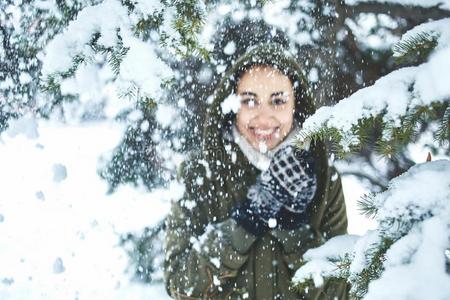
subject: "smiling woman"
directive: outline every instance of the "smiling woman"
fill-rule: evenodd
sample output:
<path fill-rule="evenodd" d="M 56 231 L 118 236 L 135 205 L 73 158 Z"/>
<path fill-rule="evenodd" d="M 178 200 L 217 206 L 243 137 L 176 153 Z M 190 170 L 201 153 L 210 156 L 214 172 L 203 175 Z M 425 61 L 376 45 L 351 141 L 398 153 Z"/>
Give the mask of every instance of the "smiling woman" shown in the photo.
<path fill-rule="evenodd" d="M 302 256 L 305 251 L 336 235 L 346 233 L 347 219 L 340 178 L 333 167 L 328 165 L 328 158 L 325 146 L 319 141 L 300 149 L 293 146 L 293 141 L 305 118 L 314 112 L 314 105 L 302 73 L 302 69 L 284 49 L 276 45 L 263 45 L 254 48 L 245 55 L 228 71 L 215 91 L 214 99 L 209 108 L 205 126 L 201 156 L 191 156 L 180 169 L 180 176 L 185 185 L 185 196 L 173 205 L 166 222 L 166 250 L 165 271 L 166 287 L 172 298 L 181 299 L 347 299 L 346 284 L 339 282 L 329 282 L 319 289 L 299 290 L 292 288 L 291 281 L 293 274 L 303 263 Z"/>
<path fill-rule="evenodd" d="M 294 90 L 290 79 L 279 71 L 269 66 L 255 66 L 244 73 L 241 77 L 237 86 L 237 93 L 241 98 L 241 106 L 237 114 L 236 120 L 236 124 L 239 131 L 248 141 L 255 148 L 259 148 L 263 153 L 265 148 L 272 149 L 280 143 L 287 135 L 290 132 L 293 125 L 294 107 Z"/>

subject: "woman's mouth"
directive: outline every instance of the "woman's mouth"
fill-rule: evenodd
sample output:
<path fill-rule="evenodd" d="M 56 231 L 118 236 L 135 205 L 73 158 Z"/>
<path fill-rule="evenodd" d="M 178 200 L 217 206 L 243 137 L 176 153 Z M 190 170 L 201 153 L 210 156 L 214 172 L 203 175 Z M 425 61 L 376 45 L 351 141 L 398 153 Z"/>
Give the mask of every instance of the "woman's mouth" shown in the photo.
<path fill-rule="evenodd" d="M 251 132 L 255 137 L 257 140 L 262 141 L 267 141 L 278 137 L 279 135 L 280 129 L 279 127 L 267 128 L 261 129 L 263 128 L 257 128 L 251 127 L 249 128 Z"/>

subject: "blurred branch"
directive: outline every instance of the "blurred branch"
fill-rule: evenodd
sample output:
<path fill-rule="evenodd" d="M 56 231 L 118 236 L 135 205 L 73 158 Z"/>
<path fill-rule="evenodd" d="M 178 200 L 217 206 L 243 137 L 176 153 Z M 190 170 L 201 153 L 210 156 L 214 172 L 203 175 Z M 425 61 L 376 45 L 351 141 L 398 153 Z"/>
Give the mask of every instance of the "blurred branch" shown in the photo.
<path fill-rule="evenodd" d="M 359 171 L 343 171 L 342 173 L 341 171 L 341 176 L 353 175 L 359 178 L 367 179 L 372 185 L 380 187 L 381 190 L 386 190 L 387 188 L 387 183 L 383 182 L 382 181 L 367 174 Z"/>
<path fill-rule="evenodd" d="M 386 14 L 394 18 L 402 18 L 413 21 L 416 23 L 421 23 L 430 20 L 438 20 L 446 17 L 450 17 L 450 10 L 443 9 L 438 5 L 430 7 L 410 6 L 400 4 L 385 2 L 372 1 L 372 2 L 357 3 L 356 5 L 348 5 L 346 8 L 346 16 L 352 18 L 362 13 Z"/>

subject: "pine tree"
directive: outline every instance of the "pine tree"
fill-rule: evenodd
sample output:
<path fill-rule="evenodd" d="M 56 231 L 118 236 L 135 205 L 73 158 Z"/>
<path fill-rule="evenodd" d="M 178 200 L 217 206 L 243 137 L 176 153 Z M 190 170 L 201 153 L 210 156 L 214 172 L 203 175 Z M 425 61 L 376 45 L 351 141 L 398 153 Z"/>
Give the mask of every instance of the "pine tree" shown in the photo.
<path fill-rule="evenodd" d="M 422 299 L 424 294 L 420 290 L 427 289 L 429 299 L 440 299 L 450 291 L 444 286 L 450 284 L 449 228 L 450 190 L 448 169 L 450 165 L 449 160 L 431 161 L 430 153 L 426 162 L 412 167 L 404 174 L 395 178 L 389 183 L 386 191 L 365 196 L 359 203 L 362 213 L 377 220 L 378 228 L 360 237 L 344 236 L 334 238 L 321 247 L 321 252 L 329 252 L 323 256 L 311 249 L 304 257 L 310 261 L 298 270 L 295 280 L 299 289 L 313 283 L 322 284 L 318 278 L 326 277 L 332 279 L 342 278 L 351 284 L 351 296 L 356 299 L 385 299 L 389 292 L 396 299 Z M 437 144 L 449 155 L 448 147 L 450 142 L 448 113 L 450 101 L 450 90 L 446 84 L 442 85 L 438 69 L 444 65 L 449 65 L 450 44 L 447 39 L 450 35 L 450 18 L 423 24 L 409 31 L 393 48 L 393 56 L 398 60 L 407 61 L 414 66 L 402 68 L 383 77 L 372 86 L 356 93 L 333 107 L 324 108 L 305 122 L 300 142 L 310 139 L 333 139 L 336 152 L 342 156 L 358 150 L 367 142 L 366 135 L 375 125 L 382 131 L 375 141 L 375 150 L 378 154 L 388 158 L 395 156 L 409 144 L 414 143 L 425 131 L 432 134 Z M 354 116 L 347 117 L 338 112 L 348 106 L 353 107 Z M 387 285 L 392 276 L 398 276 L 394 293 Z M 437 275 L 424 287 L 421 282 L 432 273 Z M 313 266 L 322 262 L 322 268 Z"/>

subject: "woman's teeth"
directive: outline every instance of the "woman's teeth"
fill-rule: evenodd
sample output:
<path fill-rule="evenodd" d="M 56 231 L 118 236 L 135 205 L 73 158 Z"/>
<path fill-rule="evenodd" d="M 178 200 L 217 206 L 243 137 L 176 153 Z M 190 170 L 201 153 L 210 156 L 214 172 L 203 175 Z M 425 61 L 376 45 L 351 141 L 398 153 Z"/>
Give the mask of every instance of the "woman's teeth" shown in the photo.
<path fill-rule="evenodd" d="M 253 131 L 257 138 L 264 139 L 269 139 L 276 136 L 279 132 L 279 128 L 277 127 L 278 128 L 264 129 L 259 129 L 257 128 L 253 130 Z"/>
<path fill-rule="evenodd" d="M 266 130 L 255 129 L 255 133 L 259 135 L 269 135 L 273 133 L 274 133 L 275 130 L 274 129 L 270 129 Z"/>

